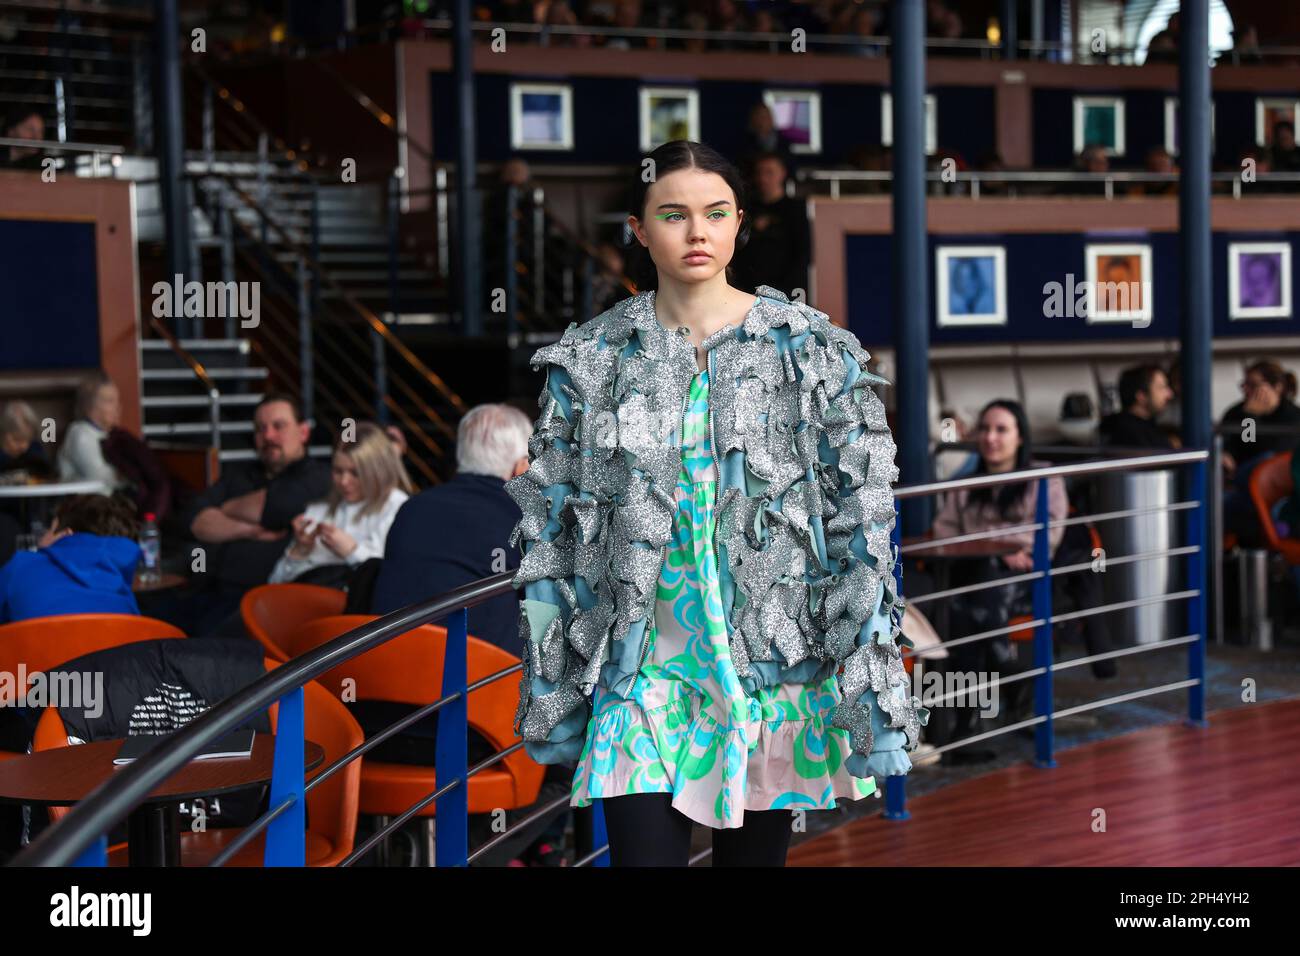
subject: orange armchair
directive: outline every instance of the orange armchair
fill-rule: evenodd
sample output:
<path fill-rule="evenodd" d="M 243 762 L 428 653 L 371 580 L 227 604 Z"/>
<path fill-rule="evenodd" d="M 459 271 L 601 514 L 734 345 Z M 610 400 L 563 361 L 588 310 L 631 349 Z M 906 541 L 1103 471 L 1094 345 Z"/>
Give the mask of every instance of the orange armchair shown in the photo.
<path fill-rule="evenodd" d="M 425 624 L 328 672 L 319 680 L 330 692 L 341 695 L 348 678 L 358 700 L 385 700 L 421 707 L 440 699 L 446 638 L 446 627 Z M 484 813 L 527 806 L 537 799 L 546 770 L 520 749 L 468 779 L 468 813 Z M 397 815 L 435 789 L 435 768 L 373 761 L 367 757 L 362 768 L 360 812 L 381 816 Z M 468 723 L 499 751 L 519 742 L 512 728 L 517 701 L 517 679 L 505 678 L 470 692 L 468 699 Z M 342 615 L 309 622 L 292 638 L 287 649 L 296 657 L 375 618 L 361 615 Z M 470 636 L 468 640 L 467 677 L 470 684 L 519 663 L 519 659 L 494 645 Z M 437 805 L 430 803 L 418 815 L 432 817 Z"/>
<path fill-rule="evenodd" d="M 1291 565 L 1300 564 L 1300 540 L 1279 537 L 1272 515 L 1272 508 L 1278 501 L 1291 495 L 1294 489 L 1291 472 L 1292 452 L 1274 455 L 1261 462 L 1253 469 L 1249 478 L 1249 491 L 1268 549 L 1280 553 Z"/>
<path fill-rule="evenodd" d="M 281 662 L 287 661 L 292 656 L 285 651 L 286 641 L 307 622 L 327 616 L 342 614 L 346 601 L 346 594 L 336 589 L 307 584 L 282 583 L 264 585 L 253 588 L 244 595 L 240 607 L 243 623 L 249 632 L 264 648 L 269 656 Z"/>

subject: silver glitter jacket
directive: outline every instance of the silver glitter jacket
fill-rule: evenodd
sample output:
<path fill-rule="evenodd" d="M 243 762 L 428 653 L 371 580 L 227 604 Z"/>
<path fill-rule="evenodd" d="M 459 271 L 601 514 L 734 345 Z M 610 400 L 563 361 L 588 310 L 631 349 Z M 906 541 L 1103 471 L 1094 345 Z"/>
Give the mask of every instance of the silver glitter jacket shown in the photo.
<path fill-rule="evenodd" d="M 928 713 L 912 693 L 899 648 L 903 601 L 893 592 L 895 444 L 873 384 L 889 382 L 866 371 L 869 356 L 852 333 L 832 324 L 826 315 L 765 285 L 742 323 L 721 328 L 702 343 L 711 379 L 709 424 L 718 479 L 714 546 L 732 663 L 747 693 L 786 682 L 821 681 L 836 673 L 840 695 L 831 723 L 850 732 L 849 772 L 855 776 L 906 774 Z M 655 316 L 653 290 L 623 301 L 534 353 L 531 365 L 548 371 L 529 448 L 531 467 L 504 486 L 523 512 L 510 540 L 523 554 L 513 586 L 524 589 L 520 621 L 525 656 L 515 728 L 533 759 L 544 764 L 574 762 L 581 753 L 596 685 L 627 698 L 648 644 L 661 568 L 674 525 L 676 485 L 683 460 L 677 435 L 698 363 L 684 327 L 670 332 Z"/>

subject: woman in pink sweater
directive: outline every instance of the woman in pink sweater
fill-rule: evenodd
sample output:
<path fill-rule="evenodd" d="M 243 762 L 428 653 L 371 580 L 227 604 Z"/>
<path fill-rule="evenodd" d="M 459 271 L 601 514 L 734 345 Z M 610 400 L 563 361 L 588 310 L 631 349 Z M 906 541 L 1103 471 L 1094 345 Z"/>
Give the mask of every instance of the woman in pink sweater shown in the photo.
<path fill-rule="evenodd" d="M 933 537 L 941 538 L 1030 524 L 1035 522 L 1038 485 L 1038 479 L 997 486 L 949 491 L 933 524 Z M 977 430 L 979 462 L 974 475 L 1009 473 L 1043 466 L 1049 463 L 1029 459 L 1030 435 L 1027 417 L 1019 402 L 1000 398 L 985 405 L 979 416 Z M 1014 616 L 1032 610 L 1032 582 L 1025 581 L 952 597 L 949 633 L 942 637 L 950 640 L 1002 627 Z M 948 670 L 967 673 L 982 681 L 1031 666 L 1032 661 L 1016 659 L 1006 634 L 950 648 Z M 1002 535 L 1022 543 L 1022 549 L 1006 556 L 955 562 L 951 586 L 957 587 L 1016 575 L 1032 570 L 1034 530 L 1023 530 Z M 1050 521 L 1065 518 L 1069 509 L 1063 478 L 1048 478 L 1048 508 Z M 1003 709 L 1014 708 L 1027 697 L 1030 681 L 1017 681 L 997 688 Z M 951 706 L 955 716 L 952 738 L 969 736 L 977 708 L 969 706 Z M 946 754 L 954 763 L 992 759 L 994 752 L 966 747 Z M 1049 528 L 1049 549 L 1054 556 L 1065 532 L 1065 527 Z"/>

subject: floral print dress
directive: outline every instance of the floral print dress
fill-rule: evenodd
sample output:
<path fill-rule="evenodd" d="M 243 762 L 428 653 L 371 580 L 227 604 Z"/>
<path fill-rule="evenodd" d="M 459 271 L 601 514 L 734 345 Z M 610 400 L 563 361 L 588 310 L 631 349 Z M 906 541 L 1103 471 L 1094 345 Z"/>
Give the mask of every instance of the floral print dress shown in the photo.
<path fill-rule="evenodd" d="M 819 683 L 778 685 L 748 695 L 737 676 L 730 655 L 713 546 L 717 477 L 710 444 L 708 413 L 708 371 L 700 371 L 692 381 L 681 436 L 683 463 L 675 493 L 678 511 L 658 583 L 655 610 L 642 663 L 628 700 L 597 686 L 593 691 L 592 714 L 572 785 L 570 806 L 586 807 L 594 800 L 636 793 L 669 793 L 674 807 L 695 822 L 718 829 L 742 827 L 745 810 L 836 808 L 836 798 L 858 799 L 877 792 L 874 777 L 852 777 L 844 763 L 851 750 L 848 731 L 830 726 L 831 713 L 842 698 L 834 675 Z"/>

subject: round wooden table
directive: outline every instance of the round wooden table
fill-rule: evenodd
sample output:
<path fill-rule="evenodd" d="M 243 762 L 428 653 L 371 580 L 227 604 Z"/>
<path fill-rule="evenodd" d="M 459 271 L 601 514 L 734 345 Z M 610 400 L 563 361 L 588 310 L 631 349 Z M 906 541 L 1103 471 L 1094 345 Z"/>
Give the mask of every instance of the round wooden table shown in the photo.
<path fill-rule="evenodd" d="M 157 581 L 150 583 L 143 582 L 138 571 L 131 585 L 135 593 L 158 591 L 181 586 L 187 583 L 187 576 L 169 571 L 162 573 Z"/>
<path fill-rule="evenodd" d="M 178 823 L 177 802 L 197 797 L 218 796 L 268 782 L 272 775 L 275 735 L 256 733 L 252 753 L 248 757 L 196 759 L 189 762 L 151 792 L 128 816 L 129 866 L 180 866 L 180 829 Z M 0 762 L 0 802 L 48 806 L 71 806 L 85 797 L 122 766 L 113 763 L 124 741 L 113 739 L 41 751 Z M 309 740 L 305 744 L 305 771 L 311 771 L 325 759 L 321 746 Z"/>

